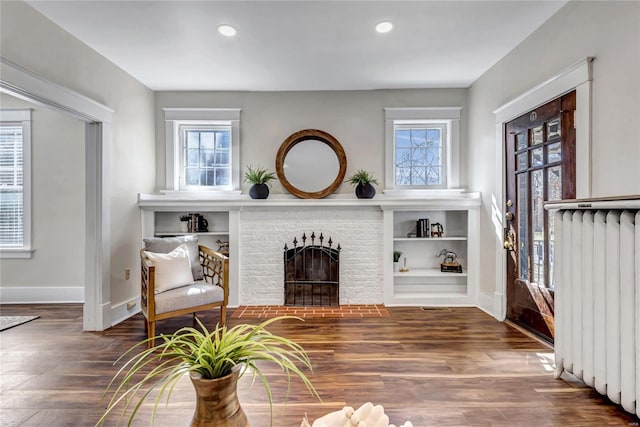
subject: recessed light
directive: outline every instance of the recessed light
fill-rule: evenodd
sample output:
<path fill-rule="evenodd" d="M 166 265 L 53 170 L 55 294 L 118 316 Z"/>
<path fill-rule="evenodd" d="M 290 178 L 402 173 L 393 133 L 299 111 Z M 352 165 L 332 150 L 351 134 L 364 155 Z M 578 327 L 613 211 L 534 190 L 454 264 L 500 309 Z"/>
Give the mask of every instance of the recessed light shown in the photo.
<path fill-rule="evenodd" d="M 219 26 L 218 26 L 217 30 L 220 34 L 224 36 L 229 37 L 235 36 L 237 32 L 235 28 L 233 26 L 229 25 L 221 25 Z"/>
<path fill-rule="evenodd" d="M 390 32 L 393 28 L 393 24 L 389 21 L 383 21 L 376 24 L 375 28 L 378 33 L 385 33 Z"/>

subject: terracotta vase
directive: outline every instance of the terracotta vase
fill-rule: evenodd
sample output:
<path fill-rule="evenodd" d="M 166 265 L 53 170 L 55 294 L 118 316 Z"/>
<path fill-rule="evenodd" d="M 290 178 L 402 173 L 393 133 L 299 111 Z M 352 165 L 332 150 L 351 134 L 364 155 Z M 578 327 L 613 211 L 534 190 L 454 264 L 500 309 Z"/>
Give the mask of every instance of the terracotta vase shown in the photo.
<path fill-rule="evenodd" d="M 196 406 L 194 415 L 190 425 L 192 427 L 251 427 L 237 397 L 237 388 L 238 372 L 235 371 L 224 377 L 216 379 L 203 379 L 195 377 L 191 374 L 191 380 L 194 386 L 196 393 Z"/>

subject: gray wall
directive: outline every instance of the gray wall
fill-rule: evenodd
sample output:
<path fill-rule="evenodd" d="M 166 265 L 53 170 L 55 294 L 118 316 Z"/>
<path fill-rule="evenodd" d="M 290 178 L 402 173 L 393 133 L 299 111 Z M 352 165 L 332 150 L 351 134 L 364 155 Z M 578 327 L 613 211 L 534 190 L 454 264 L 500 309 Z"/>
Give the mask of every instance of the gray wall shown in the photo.
<path fill-rule="evenodd" d="M 592 197 L 640 194 L 640 135 L 638 128 L 640 109 L 640 2 L 589 2 L 578 1 L 569 3 L 474 83 L 469 90 L 468 144 L 466 148 L 466 157 L 472 159 L 468 166 L 468 178 L 472 190 L 482 191 L 483 197 L 481 224 L 481 269 L 480 274 L 481 292 L 493 297 L 496 281 L 496 256 L 503 256 L 503 252 L 495 252 L 497 236 L 491 218 L 492 198 L 501 191 L 494 172 L 500 147 L 496 146 L 496 135 L 494 110 L 587 56 L 596 56 L 593 63 L 592 128 Z"/>
<path fill-rule="evenodd" d="M 152 91 L 21 1 L 1 3 L 2 10 L 0 25 L 0 51 L 3 57 L 54 82 L 79 92 L 101 103 L 114 110 L 111 137 L 111 218 L 112 230 L 110 238 L 111 250 L 111 300 L 112 306 L 139 295 L 139 250 L 141 243 L 140 215 L 137 206 L 137 193 L 153 191 L 155 179 L 155 144 L 153 107 L 154 95 Z M 50 228 L 65 227 L 65 223 L 52 218 Z M 125 281 L 124 268 L 132 268 L 132 280 Z M 35 264 L 26 263 L 21 267 L 27 269 L 36 268 Z M 50 201 L 56 197 L 55 193 L 48 195 Z M 78 191 L 77 198 L 83 198 L 84 194 Z M 82 260 L 74 260 L 80 268 Z"/>
<path fill-rule="evenodd" d="M 34 105 L 8 95 L 0 94 L 0 108 L 32 108 L 32 116 L 32 246 L 36 249 L 32 259 L 0 259 L 0 283 L 5 286 L 52 287 L 77 288 L 74 290 L 65 290 L 67 294 L 82 295 L 84 289 L 85 177 L 84 123 L 51 109 Z"/>
<path fill-rule="evenodd" d="M 165 136 L 163 108 L 207 107 L 212 108 L 242 108 L 240 128 L 241 146 L 240 152 L 241 172 L 248 165 L 265 167 L 275 171 L 275 160 L 278 149 L 284 140 L 295 131 L 310 128 L 323 130 L 336 137 L 345 150 L 348 164 L 347 176 L 359 169 L 372 170 L 382 185 L 384 181 L 384 107 L 433 107 L 466 106 L 466 89 L 424 89 L 420 90 L 335 91 L 297 92 L 156 92 L 156 147 L 157 189 L 165 189 Z M 338 193 L 353 193 L 353 188 L 348 184 L 343 184 Z M 276 180 L 271 191 L 275 194 L 285 192 Z M 465 129 L 466 114 L 463 108 L 460 128 Z M 465 144 L 466 132 L 461 133 L 461 145 Z M 460 180 L 463 186 L 467 183 L 463 172 Z M 243 183 L 243 191 L 248 193 L 249 185 Z M 460 169 L 465 169 L 464 158 Z"/>

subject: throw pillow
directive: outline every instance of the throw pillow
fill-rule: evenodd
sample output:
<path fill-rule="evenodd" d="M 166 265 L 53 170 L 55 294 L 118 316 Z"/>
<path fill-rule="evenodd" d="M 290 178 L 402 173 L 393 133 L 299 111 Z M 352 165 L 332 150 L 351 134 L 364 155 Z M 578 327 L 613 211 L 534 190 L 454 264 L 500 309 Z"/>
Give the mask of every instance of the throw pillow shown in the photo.
<path fill-rule="evenodd" d="M 151 238 L 143 239 L 146 251 L 165 254 L 170 252 L 182 244 L 186 243 L 189 253 L 193 277 L 193 281 L 203 280 L 203 271 L 199 256 L 198 237 L 195 235 L 185 235 L 185 236 L 161 238 Z"/>
<path fill-rule="evenodd" d="M 186 244 L 182 244 L 172 251 L 166 254 L 145 251 L 145 254 L 154 265 L 155 269 L 155 293 L 159 293 L 193 283 L 193 277 L 190 263 L 188 250 Z"/>

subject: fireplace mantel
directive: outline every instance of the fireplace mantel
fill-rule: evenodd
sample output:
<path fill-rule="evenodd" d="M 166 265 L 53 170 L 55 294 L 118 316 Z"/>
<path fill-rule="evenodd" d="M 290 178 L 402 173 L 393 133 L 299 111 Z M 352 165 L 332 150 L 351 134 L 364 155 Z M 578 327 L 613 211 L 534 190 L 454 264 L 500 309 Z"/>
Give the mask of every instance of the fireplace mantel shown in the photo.
<path fill-rule="evenodd" d="M 462 209 L 480 206 L 480 193 L 466 193 L 456 190 L 431 190 L 412 194 L 402 193 L 389 195 L 385 194 L 378 195 L 371 199 L 358 199 L 351 195 L 336 195 L 321 199 L 304 199 L 294 198 L 288 195 L 270 195 L 268 199 L 252 199 L 247 195 L 222 196 L 205 192 L 171 192 L 163 194 L 139 194 L 138 205 L 142 210 L 160 210 L 177 211 L 187 209 L 213 210 L 217 211 L 224 210 L 235 211 L 244 208 L 302 208 L 306 207 L 315 208 L 341 208 L 376 207 L 383 210 L 390 209 L 403 209 L 413 206 L 428 209 L 449 209 L 454 206 Z"/>

